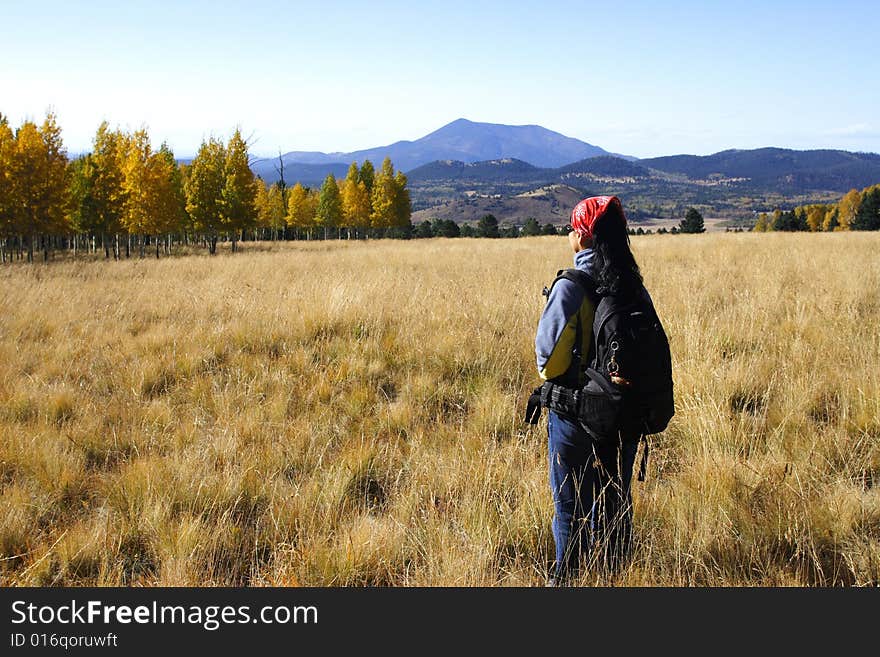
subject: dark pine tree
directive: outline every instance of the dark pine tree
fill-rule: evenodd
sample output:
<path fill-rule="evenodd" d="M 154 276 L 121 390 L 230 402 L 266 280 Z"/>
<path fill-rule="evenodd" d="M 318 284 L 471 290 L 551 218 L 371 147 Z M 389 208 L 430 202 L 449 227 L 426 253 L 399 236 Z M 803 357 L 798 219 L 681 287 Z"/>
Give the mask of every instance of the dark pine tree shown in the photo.
<path fill-rule="evenodd" d="M 851 228 L 854 230 L 880 230 L 880 185 L 876 185 L 864 191 L 859 209 L 854 218 Z"/>
<path fill-rule="evenodd" d="M 500 236 L 498 222 L 494 215 L 490 214 L 487 214 L 479 219 L 477 227 L 477 235 L 481 237 L 493 238 L 497 238 Z"/>
<path fill-rule="evenodd" d="M 704 220 L 702 214 L 695 208 L 691 207 L 686 210 L 684 219 L 680 223 L 678 227 L 680 233 L 701 233 L 705 232 Z"/>
<path fill-rule="evenodd" d="M 539 224 L 535 218 L 531 217 L 526 219 L 521 232 L 521 236 L 535 236 L 541 234 L 541 228 Z"/>

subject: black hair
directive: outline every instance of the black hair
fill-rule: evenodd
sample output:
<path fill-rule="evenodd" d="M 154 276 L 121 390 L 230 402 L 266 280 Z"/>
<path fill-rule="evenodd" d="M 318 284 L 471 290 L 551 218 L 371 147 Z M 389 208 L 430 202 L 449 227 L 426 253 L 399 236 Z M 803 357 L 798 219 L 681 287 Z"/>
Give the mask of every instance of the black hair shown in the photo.
<path fill-rule="evenodd" d="M 630 242 L 622 211 L 612 206 L 605 214 L 596 221 L 593 230 L 594 268 L 595 276 L 601 293 L 628 296 L 637 292 L 643 283 L 641 272 L 630 249 Z"/>

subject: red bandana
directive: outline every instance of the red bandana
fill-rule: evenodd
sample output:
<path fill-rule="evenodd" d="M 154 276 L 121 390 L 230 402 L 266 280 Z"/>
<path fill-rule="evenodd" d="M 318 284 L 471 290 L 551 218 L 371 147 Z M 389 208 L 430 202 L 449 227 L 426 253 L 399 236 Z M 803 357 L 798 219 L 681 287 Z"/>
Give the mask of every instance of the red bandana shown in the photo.
<path fill-rule="evenodd" d="M 613 196 L 597 196 L 584 199 L 577 204 L 572 212 L 570 221 L 572 229 L 581 235 L 592 239 L 593 231 L 596 221 L 607 213 L 609 209 L 616 209 L 618 215 L 626 225 L 626 220 L 619 197 Z"/>

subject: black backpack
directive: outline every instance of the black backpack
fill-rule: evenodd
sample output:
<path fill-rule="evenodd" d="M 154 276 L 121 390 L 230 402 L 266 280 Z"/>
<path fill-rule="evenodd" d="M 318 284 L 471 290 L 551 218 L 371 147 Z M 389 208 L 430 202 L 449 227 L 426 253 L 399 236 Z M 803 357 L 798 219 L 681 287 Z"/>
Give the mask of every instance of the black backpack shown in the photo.
<path fill-rule="evenodd" d="M 644 288 L 640 287 L 636 293 L 625 296 L 602 294 L 588 274 L 575 268 L 558 272 L 554 284 L 563 277 L 581 286 L 595 306 L 590 353 L 585 359 L 585 385 L 580 389 L 577 402 L 580 417 L 593 437 L 601 440 L 615 438 L 621 430 L 645 435 L 664 431 L 674 414 L 673 384 L 670 348 L 663 326 Z M 612 374 L 629 381 L 628 385 L 612 384 Z"/>

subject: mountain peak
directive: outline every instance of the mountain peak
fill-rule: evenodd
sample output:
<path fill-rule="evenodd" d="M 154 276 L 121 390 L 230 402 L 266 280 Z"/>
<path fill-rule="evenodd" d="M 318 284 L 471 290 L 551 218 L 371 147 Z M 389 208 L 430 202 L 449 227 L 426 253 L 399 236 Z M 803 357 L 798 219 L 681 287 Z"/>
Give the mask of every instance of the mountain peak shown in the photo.
<path fill-rule="evenodd" d="M 518 126 L 477 122 L 461 117 L 415 141 L 402 141 L 384 146 L 349 153 L 291 152 L 283 155 L 284 163 L 332 165 L 369 159 L 375 163 L 382 162 L 385 157 L 390 157 L 396 168 L 406 172 L 436 160 L 454 160 L 468 163 L 495 160 L 518 160 L 536 167 L 556 167 L 587 158 L 610 154 L 604 149 L 536 125 Z M 266 180 L 273 179 L 275 161 L 267 161 L 266 166 L 256 163 L 255 170 L 262 175 L 265 168 Z"/>

